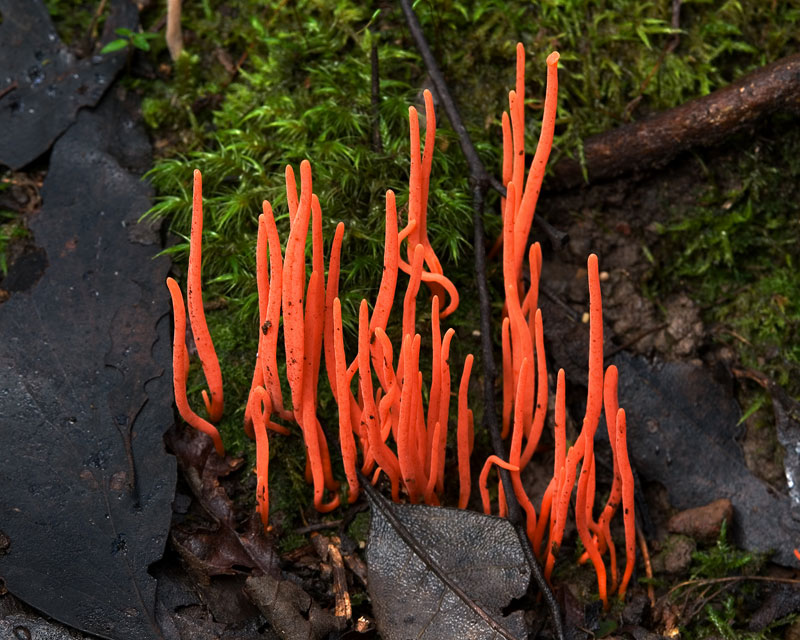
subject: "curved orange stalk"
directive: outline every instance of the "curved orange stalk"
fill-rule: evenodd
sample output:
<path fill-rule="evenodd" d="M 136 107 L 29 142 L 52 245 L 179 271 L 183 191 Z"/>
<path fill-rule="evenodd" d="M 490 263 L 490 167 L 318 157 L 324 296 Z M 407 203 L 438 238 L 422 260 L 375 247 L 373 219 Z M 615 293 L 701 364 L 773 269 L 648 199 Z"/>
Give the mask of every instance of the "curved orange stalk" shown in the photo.
<path fill-rule="evenodd" d="M 796 549 L 795 548 L 794 553 L 795 557 L 800 561 L 800 550 Z"/>
<path fill-rule="evenodd" d="M 322 351 L 322 347 L 325 319 L 325 297 L 324 252 L 322 232 L 322 214 L 317 194 L 312 194 L 312 272 L 317 272 L 319 276 L 318 288 L 315 293 L 312 303 L 310 282 L 304 320 L 304 324 L 312 324 L 314 337 L 311 351 L 305 348 L 303 357 L 311 360 L 311 384 L 313 391 L 312 395 L 314 406 L 316 407 Z M 312 314 L 309 322 L 308 312 L 310 306 Z"/>
<path fill-rule="evenodd" d="M 533 422 L 520 463 L 521 469 L 526 467 L 537 447 L 543 428 L 548 406 L 548 384 L 546 364 L 546 358 L 544 347 L 542 315 L 540 309 L 536 309 L 535 318 L 537 373 L 536 379 L 537 389 L 536 409 Z"/>
<path fill-rule="evenodd" d="M 544 572 L 545 578 L 549 581 L 551 572 L 562 541 L 566 523 L 568 507 L 574 486 L 577 466 L 583 455 L 584 449 L 584 438 L 580 434 L 574 445 L 568 449 L 564 466 L 559 475 L 559 486 L 556 518 L 555 519 L 555 526 L 551 531 L 550 542 L 548 546 L 548 555 Z"/>
<path fill-rule="evenodd" d="M 501 332 L 502 358 L 502 369 L 504 373 L 502 377 L 503 392 L 502 421 L 502 429 L 501 436 L 504 440 L 509 434 L 513 401 L 513 383 L 511 353 L 510 322 L 508 316 L 503 318 Z"/>
<path fill-rule="evenodd" d="M 618 576 L 617 571 L 616 552 L 610 532 L 610 522 L 616 512 L 621 500 L 621 482 L 618 458 L 616 450 L 616 417 L 618 409 L 617 391 L 618 379 L 618 372 L 616 366 L 610 365 L 606 371 L 604 379 L 604 412 L 606 419 L 608 435 L 612 450 L 614 475 L 610 494 L 606 504 L 598 520 L 598 527 L 603 535 L 599 538 L 598 549 L 602 555 L 608 546 L 611 569 L 611 585 L 610 592 L 614 592 L 617 585 Z"/>
<path fill-rule="evenodd" d="M 598 262 L 596 254 L 590 254 L 587 263 L 590 300 L 590 324 L 589 365 L 587 407 L 581 434 L 584 442 L 584 453 L 578 485 L 576 504 L 576 526 L 581 540 L 588 553 L 597 574 L 600 599 L 607 610 L 608 605 L 606 589 L 606 573 L 602 558 L 592 540 L 586 515 L 589 492 L 590 475 L 592 470 L 594 435 L 598 423 L 603 401 L 603 342 L 602 309 Z"/>
<path fill-rule="evenodd" d="M 316 416 L 317 398 L 324 318 L 324 286 L 322 273 L 314 269 L 310 280 L 307 295 L 304 323 L 308 326 L 305 331 L 303 386 L 303 403 L 310 405 L 313 417 L 313 427 L 316 431 L 326 488 L 332 491 L 338 490 L 339 484 L 333 477 L 326 437 Z M 314 207 L 313 203 L 317 198 L 312 195 L 312 210 Z"/>
<path fill-rule="evenodd" d="M 509 462 L 521 469 L 521 446 L 524 427 L 524 408 L 531 400 L 526 399 L 533 396 L 532 363 L 527 358 L 523 358 L 516 387 L 516 395 L 517 401 L 514 408 L 514 426 L 512 432 L 512 438 L 509 450 Z M 520 472 L 511 473 L 512 486 L 516 497 L 526 515 L 526 533 L 532 541 L 537 524 L 537 516 L 535 508 L 528 497 L 522 485 Z"/>
<path fill-rule="evenodd" d="M 501 118 L 503 159 L 502 166 L 502 184 L 507 187 L 511 179 L 512 173 L 513 151 L 511 125 L 508 112 L 504 111 Z M 499 234 L 487 255 L 487 260 L 492 260 L 497 254 L 503 246 L 503 232 Z M 500 205 L 501 219 L 504 219 L 506 208 L 506 198 L 501 195 Z"/>
<path fill-rule="evenodd" d="M 263 338 L 264 357 L 263 362 L 263 378 L 271 399 L 271 407 L 284 419 L 293 421 L 293 414 L 285 409 L 278 372 L 277 355 L 277 347 L 279 332 L 283 279 L 283 261 L 279 236 L 271 206 L 268 201 L 264 201 L 262 205 L 269 250 L 269 270 L 270 274 L 266 316 L 266 320 L 261 327 Z"/>
<path fill-rule="evenodd" d="M 301 194 L 296 214 L 292 218 L 289 237 L 286 244 L 282 290 L 282 294 L 287 377 L 291 391 L 292 401 L 296 417 L 302 417 L 303 412 L 302 407 L 304 347 L 304 332 L 303 309 L 305 274 L 305 247 L 311 210 L 311 197 L 312 181 L 310 164 L 305 159 L 301 164 Z M 287 198 L 290 203 L 291 216 L 292 191 L 287 178 Z"/>
<path fill-rule="evenodd" d="M 265 354 L 262 328 L 266 321 L 268 300 L 270 284 L 268 276 L 267 249 L 267 240 L 265 216 L 263 214 L 259 216 L 256 249 L 256 277 L 258 298 L 259 318 L 258 344 L 256 362 L 244 414 L 244 427 L 246 435 L 251 439 L 255 438 L 251 416 L 251 404 L 250 400 L 258 386 L 264 386 L 263 369 L 263 362 Z"/>
<path fill-rule="evenodd" d="M 195 170 L 193 177 L 193 200 L 189 260 L 187 278 L 187 301 L 190 326 L 202 367 L 210 391 L 210 400 L 205 390 L 201 393 L 211 422 L 218 422 L 222 417 L 224 405 L 221 369 L 207 325 L 203 306 L 201 269 L 202 255 L 203 212 L 202 203 L 202 176 L 200 170 Z"/>
<path fill-rule="evenodd" d="M 382 276 L 378 294 L 375 301 L 369 329 L 370 336 L 374 334 L 378 328 L 385 330 L 387 325 L 395 295 L 398 275 L 399 247 L 397 213 L 396 209 L 395 194 L 391 189 L 386 191 L 385 238 Z M 379 380 L 385 391 L 389 389 L 380 361 L 379 346 L 373 343 L 370 347 L 372 362 Z"/>
<path fill-rule="evenodd" d="M 533 318 L 533 314 L 538 307 L 538 291 L 541 274 L 542 262 L 541 246 L 539 242 L 535 242 L 529 246 L 528 253 L 528 257 L 531 285 L 525 297 L 522 307 L 523 314 L 528 316 L 529 320 Z M 533 323 L 530 323 L 532 337 L 533 335 Z"/>
<path fill-rule="evenodd" d="M 422 194 L 419 220 L 420 224 L 420 239 L 425 249 L 425 261 L 430 272 L 441 276 L 443 272 L 441 264 L 432 247 L 427 232 L 427 213 L 430 177 L 435 143 L 436 120 L 432 94 L 427 88 L 423 93 L 425 105 L 426 127 L 425 146 L 422 158 Z M 458 307 L 458 295 L 453 286 L 451 291 L 447 290 L 451 298 L 449 304 L 442 309 L 442 317 L 446 317 Z M 440 296 L 443 305 L 443 296 L 442 285 L 438 280 L 424 281 L 429 283 L 432 296 Z"/>
<path fill-rule="evenodd" d="M 519 211 L 519 204 L 522 194 L 525 165 L 524 116 L 525 86 L 525 51 L 522 43 L 517 43 L 516 50 L 515 81 L 515 95 L 514 106 L 510 105 L 512 122 L 512 130 L 514 146 L 514 160 L 512 178 L 515 184 L 517 200 L 514 210 Z"/>
<path fill-rule="evenodd" d="M 403 309 L 402 332 L 403 338 L 408 335 L 412 336 L 416 333 L 415 329 L 416 311 L 416 297 L 419 290 L 420 280 L 424 256 L 424 250 L 422 245 L 418 245 L 414 251 L 414 255 L 412 271 L 404 298 Z"/>
<path fill-rule="evenodd" d="M 441 364 L 439 414 L 438 420 L 441 426 L 440 436 L 438 440 L 439 456 L 436 490 L 439 495 L 443 494 L 444 489 L 445 451 L 447 442 L 451 388 L 451 380 L 449 362 L 449 352 L 451 343 L 455 333 L 454 328 L 449 328 L 446 332 L 442 342 L 441 353 Z"/>
<path fill-rule="evenodd" d="M 428 443 L 430 439 L 427 433 L 423 400 L 423 375 L 419 368 L 419 351 L 416 355 L 417 384 L 414 390 L 414 403 L 417 407 L 414 433 L 414 437 L 417 444 L 416 451 L 416 473 L 425 504 L 438 505 L 438 498 L 432 493 L 426 495 L 426 489 L 428 482 L 428 475 L 427 470 L 430 464 Z"/>
<path fill-rule="evenodd" d="M 522 360 L 526 358 L 533 364 L 534 352 L 528 327 L 521 312 L 516 284 L 506 284 L 506 300 L 510 325 L 512 361 L 515 383 L 519 378 L 519 370 Z M 531 434 L 533 411 L 533 395 L 525 396 L 526 402 L 523 406 L 523 425 L 526 435 L 530 438 Z M 517 396 L 515 403 L 520 401 Z"/>
<path fill-rule="evenodd" d="M 298 201 L 296 180 L 292 165 L 287 165 L 285 169 L 285 186 L 289 215 L 290 227 L 294 223 L 294 219 L 297 213 L 298 207 Z"/>
<path fill-rule="evenodd" d="M 565 373 L 563 368 L 558 371 L 556 392 L 554 423 L 554 470 L 553 474 L 554 490 L 550 514 L 550 531 L 549 538 L 551 543 L 547 549 L 549 558 L 556 527 L 556 518 L 558 501 L 560 495 L 566 456 L 566 418 L 565 395 Z"/>
<path fill-rule="evenodd" d="M 431 472 L 428 477 L 427 483 L 425 490 L 426 502 L 429 502 L 429 497 L 436 498 L 436 485 L 438 478 L 437 470 L 439 466 L 439 461 L 441 452 L 438 446 L 434 446 L 431 451 L 431 455 L 430 466 Z M 437 443 L 441 436 L 441 423 L 437 420 L 433 429 L 433 435 L 432 442 Z"/>
<path fill-rule="evenodd" d="M 344 223 L 340 222 L 337 226 L 331 248 L 325 296 L 325 319 L 323 343 L 327 377 L 335 400 L 338 399 L 335 356 L 333 307 L 335 301 L 338 297 L 338 291 L 341 249 L 344 230 Z M 347 369 L 346 361 L 343 360 L 344 369 Z"/>
<path fill-rule="evenodd" d="M 541 131 L 535 154 L 530 167 L 523 194 L 518 206 L 515 234 L 516 245 L 515 250 L 515 271 L 519 274 L 535 211 L 547 162 L 551 151 L 553 138 L 557 106 L 558 90 L 558 65 L 559 55 L 556 51 L 547 57 L 547 73 L 546 90 Z"/>
<path fill-rule="evenodd" d="M 542 542 L 547 525 L 550 520 L 550 516 L 552 509 L 554 495 L 557 489 L 557 481 L 552 477 L 543 496 L 538 519 L 532 541 L 532 547 L 535 554 L 541 563 L 543 557 Z"/>
<path fill-rule="evenodd" d="M 501 118 L 503 158 L 502 167 L 502 183 L 505 187 L 511 179 L 513 155 L 511 125 L 508 113 L 504 111 Z M 501 198 L 501 212 L 505 210 L 505 198 Z"/>
<path fill-rule="evenodd" d="M 441 317 L 443 318 L 450 314 L 457 308 L 460 299 L 459 294 L 455 286 L 451 280 L 442 274 L 422 270 L 420 277 L 421 281 L 427 283 L 432 289 L 435 284 L 445 291 L 450 299 L 450 303 L 441 311 Z M 412 270 L 412 266 L 401 258 L 398 260 L 398 267 L 407 274 L 411 274 Z M 432 295 L 440 295 L 441 291 L 438 291 Z"/>
<path fill-rule="evenodd" d="M 513 181 L 507 185 L 507 192 L 506 205 L 503 217 L 503 247 L 502 264 L 503 280 L 505 285 L 512 284 L 517 285 L 517 274 L 515 271 L 515 245 L 514 236 L 515 228 L 514 224 L 516 192 L 516 188 Z"/>
<path fill-rule="evenodd" d="M 339 497 L 336 493 L 329 503 L 323 503 L 324 488 L 334 491 L 339 486 L 332 478 L 328 453 L 324 435 L 316 417 L 316 387 L 312 375 L 314 368 L 314 353 L 319 353 L 319 343 L 321 342 L 322 322 L 321 304 L 322 288 L 320 273 L 314 271 L 310 277 L 306 316 L 312 330 L 304 333 L 304 352 L 308 355 L 304 358 L 302 375 L 303 379 L 301 400 L 299 406 L 295 411 L 295 415 L 301 412 L 302 419 L 298 421 L 302 429 L 307 451 L 307 467 L 310 471 L 314 487 L 314 507 L 321 512 L 331 511 L 339 505 Z"/>
<path fill-rule="evenodd" d="M 359 311 L 358 355 L 359 374 L 361 393 L 364 404 L 361 418 L 366 427 L 368 438 L 370 454 L 390 479 L 392 491 L 392 499 L 397 502 L 399 498 L 400 467 L 397 458 L 381 439 L 380 428 L 377 417 L 377 410 L 374 400 L 370 366 L 369 339 L 369 313 L 366 300 L 362 300 Z"/>
<path fill-rule="evenodd" d="M 402 479 L 407 490 L 412 503 L 419 502 L 421 487 L 425 485 L 418 476 L 417 453 L 415 446 L 414 429 L 416 410 L 414 403 L 414 389 L 416 385 L 418 376 L 414 365 L 414 352 L 419 353 L 419 335 L 412 336 L 407 334 L 404 338 L 403 352 L 404 370 L 402 377 L 402 385 L 397 442 L 397 453 Z"/>
<path fill-rule="evenodd" d="M 512 173 L 511 184 L 515 185 L 515 196 L 511 204 L 515 217 L 517 215 L 523 187 L 524 173 L 524 123 L 519 119 L 524 118 L 524 104 L 522 111 L 519 108 L 523 101 L 518 100 L 516 90 L 511 90 L 508 95 L 509 101 L 509 112 L 511 121 L 513 150 Z M 509 197 L 507 192 L 507 203 Z M 512 219 L 512 224 L 516 221 Z"/>
<path fill-rule="evenodd" d="M 410 162 L 408 213 L 408 223 L 414 222 L 416 225 L 409 235 L 407 249 L 407 256 L 409 263 L 413 261 L 416 247 L 421 244 L 420 235 L 421 222 L 419 218 L 421 209 L 422 192 L 419 125 L 416 107 L 409 106 Z"/>
<path fill-rule="evenodd" d="M 269 461 L 269 439 L 267 433 L 267 426 L 268 418 L 272 411 L 269 395 L 263 386 L 258 386 L 254 390 L 248 403 L 251 417 L 252 416 L 256 442 L 256 463 L 257 485 L 256 493 L 257 507 L 264 528 L 268 528 L 269 506 L 268 477 Z"/>
<path fill-rule="evenodd" d="M 398 228 L 395 193 L 391 190 L 387 190 L 386 195 L 385 237 L 383 267 L 382 277 L 370 324 L 370 335 L 379 327 L 385 331 L 395 294 L 398 272 L 399 251 Z"/>
<path fill-rule="evenodd" d="M 459 480 L 459 497 L 458 508 L 463 509 L 467 507 L 471 488 L 469 458 L 468 409 L 467 398 L 470 376 L 474 358 L 471 353 L 466 357 L 459 387 L 458 402 L 457 449 Z"/>
<path fill-rule="evenodd" d="M 434 468 L 432 461 L 432 453 L 434 448 L 438 448 L 438 440 L 433 433 L 435 424 L 439 419 L 439 410 L 441 379 L 441 332 L 439 314 L 439 296 L 434 296 L 431 303 L 431 327 L 432 341 L 431 345 L 432 355 L 431 385 L 429 395 L 427 419 L 427 436 L 426 471 L 430 477 L 438 475 L 438 466 Z"/>
<path fill-rule="evenodd" d="M 624 524 L 626 547 L 626 565 L 624 574 L 620 583 L 618 595 L 620 600 L 624 600 L 628 583 L 632 575 L 635 562 L 635 528 L 634 483 L 633 475 L 628 457 L 626 437 L 626 417 L 624 409 L 619 409 L 617 413 L 616 426 L 616 449 L 619 460 L 622 490 L 623 520 Z"/>
<path fill-rule="evenodd" d="M 177 282 L 172 278 L 167 278 L 166 282 L 171 296 L 174 318 L 173 349 L 173 382 L 175 401 L 180 415 L 189 425 L 211 437 L 218 455 L 224 456 L 225 452 L 219 432 L 214 426 L 193 412 L 188 403 L 186 392 L 186 384 L 188 376 L 188 351 L 185 344 L 186 316 L 183 297 Z"/>
<path fill-rule="evenodd" d="M 498 517 L 502 518 L 507 517 L 508 513 L 508 509 L 506 500 L 505 496 L 505 492 L 504 485 L 502 481 L 502 478 L 498 478 Z"/>
<path fill-rule="evenodd" d="M 487 516 L 491 514 L 491 506 L 488 491 L 487 483 L 489 471 L 491 470 L 492 465 L 496 465 L 513 472 L 519 471 L 519 467 L 505 461 L 493 454 L 488 457 L 483 467 L 479 477 L 479 488 L 484 512 Z"/>

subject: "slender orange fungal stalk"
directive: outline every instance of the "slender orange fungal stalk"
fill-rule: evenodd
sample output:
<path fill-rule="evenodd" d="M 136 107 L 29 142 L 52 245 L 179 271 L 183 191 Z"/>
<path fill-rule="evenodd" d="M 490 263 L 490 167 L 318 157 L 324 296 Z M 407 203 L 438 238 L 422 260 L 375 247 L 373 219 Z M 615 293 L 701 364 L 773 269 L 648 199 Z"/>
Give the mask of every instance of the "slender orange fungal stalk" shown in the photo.
<path fill-rule="evenodd" d="M 635 563 L 636 542 L 635 537 L 634 479 L 628 456 L 627 445 L 626 415 L 624 409 L 618 409 L 616 423 L 616 449 L 618 457 L 621 478 L 623 517 L 626 547 L 626 567 L 619 586 L 618 596 L 620 600 L 624 600 L 628 583 L 631 577 Z"/>
<path fill-rule="evenodd" d="M 459 508 L 464 509 L 468 504 L 471 487 L 469 457 L 468 413 L 467 394 L 474 357 L 470 354 L 466 357 L 460 383 L 458 397 L 457 451 L 459 482 Z"/>
<path fill-rule="evenodd" d="M 587 262 L 590 304 L 590 313 L 589 370 L 588 383 L 587 405 L 581 434 L 583 439 L 584 451 L 576 501 L 576 525 L 580 539 L 588 553 L 597 574 L 599 594 L 605 610 L 608 606 L 605 567 L 601 556 L 592 540 L 586 515 L 588 507 L 590 479 L 592 469 L 594 436 L 602 407 L 603 397 L 603 343 L 602 308 L 598 262 L 596 254 L 591 254 Z"/>
<path fill-rule="evenodd" d="M 503 318 L 501 330 L 502 368 L 504 374 L 502 377 L 502 396 L 503 400 L 502 409 L 502 427 L 501 436 L 504 440 L 508 435 L 510 430 L 511 416 L 513 405 L 513 376 L 509 374 L 512 372 L 510 322 L 508 316 Z"/>
<path fill-rule="evenodd" d="M 272 412 L 270 397 L 263 386 L 257 386 L 252 393 L 248 402 L 254 430 L 256 443 L 256 467 L 257 481 L 256 498 L 257 510 L 259 514 L 264 528 L 268 528 L 269 508 L 268 473 L 269 469 L 269 439 L 267 433 L 267 425 L 269 416 Z"/>
<path fill-rule="evenodd" d="M 342 242 L 344 231 L 344 223 L 340 222 L 337 226 L 332 243 L 329 261 L 328 275 L 325 294 L 325 322 L 323 336 L 323 346 L 327 375 L 334 399 L 338 400 L 338 383 L 336 377 L 335 348 L 334 339 L 334 302 L 338 297 L 338 286 L 340 267 Z M 347 367 L 343 360 L 345 372 Z"/>
<path fill-rule="evenodd" d="M 533 397 L 532 362 L 527 358 L 523 358 L 516 386 L 516 400 L 514 410 L 514 424 L 512 432 L 512 438 L 509 450 L 509 462 L 521 470 L 521 446 L 525 423 L 524 417 L 525 411 L 524 407 L 531 402 L 526 398 Z M 526 533 L 532 541 L 537 525 L 537 516 L 535 508 L 526 493 L 522 485 L 520 471 L 511 473 L 512 486 L 516 497 L 526 515 Z"/>
<path fill-rule="evenodd" d="M 507 470 L 514 472 L 519 472 L 519 467 L 503 460 L 496 455 L 492 454 L 487 459 L 483 467 L 479 477 L 479 487 L 484 514 L 491 515 L 491 508 L 487 485 L 488 475 L 493 465 L 496 465 Z"/>
<path fill-rule="evenodd" d="M 191 426 L 209 436 L 212 440 L 217 452 L 221 457 L 225 455 L 224 447 L 218 430 L 211 424 L 199 416 L 190 408 L 186 394 L 186 386 L 188 375 L 189 357 L 185 342 L 186 322 L 186 315 L 182 293 L 176 281 L 172 278 L 167 278 L 166 282 L 170 293 L 173 309 L 174 322 L 173 345 L 173 382 L 175 402 L 181 417 Z"/>
<path fill-rule="evenodd" d="M 455 334 L 454 328 L 450 328 L 446 331 L 442 342 L 440 363 L 441 361 L 439 416 L 438 420 L 441 426 L 440 435 L 438 440 L 439 456 L 436 490 L 440 495 L 444 492 L 445 451 L 447 441 L 451 387 L 451 380 L 449 360 L 450 345 Z"/>
<path fill-rule="evenodd" d="M 204 389 L 203 398 L 211 422 L 218 422 L 222 417 L 224 405 L 221 369 L 207 325 L 203 306 L 201 269 L 202 257 L 203 210 L 202 197 L 202 176 L 200 170 L 195 170 L 193 177 L 193 197 L 189 260 L 187 278 L 187 303 L 190 326 L 210 394 L 210 399 Z"/>
<path fill-rule="evenodd" d="M 552 52 L 547 59 L 547 73 L 546 90 L 541 132 L 535 153 L 531 164 L 521 200 L 518 207 L 516 224 L 520 225 L 515 234 L 516 245 L 515 250 L 515 272 L 519 274 L 534 215 L 536 205 L 539 196 L 547 162 L 551 151 L 554 132 L 558 94 L 558 76 L 557 72 L 559 56 L 558 52 Z"/>
<path fill-rule="evenodd" d="M 533 421 L 533 425 L 529 433 L 527 442 L 520 461 L 520 467 L 525 468 L 535 451 L 541 436 L 548 406 L 548 383 L 545 352 L 544 348 L 543 327 L 541 310 L 537 309 L 535 315 L 536 358 L 537 364 L 536 383 L 537 387 L 536 408 Z"/>
<path fill-rule="evenodd" d="M 397 457 L 387 446 L 381 437 L 377 408 L 375 404 L 372 383 L 370 365 L 369 334 L 369 313 L 366 300 L 362 300 L 359 312 L 358 354 L 357 360 L 359 368 L 359 375 L 361 394 L 364 404 L 361 419 L 366 428 L 370 454 L 391 480 L 392 496 L 393 501 L 399 501 L 400 469 Z"/>

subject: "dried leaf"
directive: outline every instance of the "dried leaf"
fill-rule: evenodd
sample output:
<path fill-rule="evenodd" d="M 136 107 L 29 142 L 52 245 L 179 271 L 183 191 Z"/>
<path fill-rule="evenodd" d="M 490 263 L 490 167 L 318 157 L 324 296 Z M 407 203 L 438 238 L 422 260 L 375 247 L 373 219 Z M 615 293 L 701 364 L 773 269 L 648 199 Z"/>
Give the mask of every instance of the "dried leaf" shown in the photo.
<path fill-rule="evenodd" d="M 378 629 L 383 640 L 404 640 L 411 637 L 426 640 L 527 638 L 522 612 L 517 611 L 505 616 L 502 612 L 514 599 L 522 597 L 528 590 L 530 571 L 514 527 L 505 519 L 457 509 L 390 503 L 367 483 L 362 481 L 371 507 L 371 523 L 367 546 L 368 588 Z"/>
<path fill-rule="evenodd" d="M 198 501 L 214 522 L 212 526 L 201 525 L 193 527 L 179 526 L 173 528 L 172 540 L 183 559 L 195 575 L 206 581 L 212 576 L 226 574 L 231 575 L 241 573 L 243 568 L 256 569 L 265 574 L 280 575 L 277 555 L 270 541 L 264 534 L 260 519 L 253 515 L 241 531 L 235 515 L 234 506 L 218 479 L 238 468 L 242 461 L 228 457 L 222 459 L 216 454 L 211 440 L 205 435 L 188 428 L 181 429 L 175 428 L 168 433 L 167 441 L 177 456 L 187 482 Z"/>

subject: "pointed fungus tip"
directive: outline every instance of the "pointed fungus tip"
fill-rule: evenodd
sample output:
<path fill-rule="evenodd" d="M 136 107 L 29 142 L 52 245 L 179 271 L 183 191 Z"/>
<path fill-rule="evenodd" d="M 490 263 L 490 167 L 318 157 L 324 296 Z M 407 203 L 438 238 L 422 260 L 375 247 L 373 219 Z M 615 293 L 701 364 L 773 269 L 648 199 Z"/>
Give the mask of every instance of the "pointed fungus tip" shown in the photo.
<path fill-rule="evenodd" d="M 552 66 L 557 64 L 560 58 L 560 53 L 556 51 L 552 51 L 554 52 L 550 53 L 546 60 L 547 64 Z"/>

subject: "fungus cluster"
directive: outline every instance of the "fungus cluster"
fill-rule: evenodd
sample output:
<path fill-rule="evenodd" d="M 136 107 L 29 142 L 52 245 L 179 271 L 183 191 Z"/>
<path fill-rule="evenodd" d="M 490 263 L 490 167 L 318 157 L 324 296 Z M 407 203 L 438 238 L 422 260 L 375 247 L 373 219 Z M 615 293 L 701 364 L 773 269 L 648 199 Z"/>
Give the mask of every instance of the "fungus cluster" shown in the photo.
<path fill-rule="evenodd" d="M 338 296 L 340 257 L 345 225 L 339 223 L 329 250 L 326 275 L 321 205 L 313 190 L 310 162 L 301 163 L 299 195 L 293 168 L 286 167 L 285 182 L 291 229 L 283 249 L 270 203 L 265 201 L 259 218 L 256 260 L 259 318 L 258 351 L 245 413 L 245 432 L 257 442 L 257 506 L 265 527 L 268 521 L 269 430 L 289 436 L 291 430 L 272 419 L 299 426 L 306 448 L 306 480 L 314 486 L 314 506 L 323 513 L 340 505 L 340 487 L 333 473 L 327 436 L 317 417 L 318 387 L 323 357 L 327 380 L 338 408 L 338 435 L 350 503 L 359 495 L 359 472 L 376 483 L 382 471 L 389 479 L 393 499 L 439 505 L 443 490 L 452 395 L 457 395 L 454 438 L 459 482 L 459 508 L 466 508 L 471 494 L 470 459 L 475 435 L 467 394 L 474 356 L 465 357 L 457 390 L 451 382 L 449 353 L 455 330 L 442 331 L 441 320 L 458 309 L 459 293 L 444 273 L 427 235 L 428 195 L 436 126 L 432 95 L 424 92 L 426 135 L 422 149 L 417 110 L 409 107 L 411 158 L 407 222 L 400 230 L 394 192 L 387 190 L 383 275 L 372 308 L 364 298 L 359 307 L 357 352 L 348 357 L 343 340 L 342 309 Z M 598 260 L 594 254 L 587 259 L 590 300 L 589 388 L 582 430 L 571 448 L 566 446 L 565 374 L 558 371 L 554 415 L 555 462 L 553 475 L 537 511 L 524 489 L 521 474 L 537 450 L 548 408 L 548 382 L 542 315 L 538 305 L 538 285 L 542 267 L 541 246 L 528 240 L 554 132 L 557 97 L 557 52 L 547 57 L 547 86 L 541 135 L 526 178 L 524 135 L 524 48 L 517 45 L 516 88 L 509 93 L 509 112 L 503 114 L 503 181 L 508 190 L 503 201 L 502 267 L 505 297 L 501 333 L 503 372 L 502 437 L 511 439 L 508 460 L 489 455 L 478 480 L 484 512 L 491 513 L 487 481 L 493 464 L 510 471 L 514 493 L 526 514 L 528 536 L 549 581 L 562 540 L 573 492 L 578 535 L 597 574 L 600 598 L 606 605 L 609 592 L 624 597 L 634 564 L 633 479 L 627 456 L 625 413 L 617 401 L 617 370 L 613 365 L 603 372 L 602 312 Z M 175 280 L 167 279 L 175 315 L 173 362 L 176 405 L 184 421 L 212 437 L 218 454 L 225 454 L 215 426 L 224 408 L 219 365 L 203 314 L 201 287 L 202 186 L 199 172 L 195 171 L 187 298 L 191 328 L 210 392 L 202 395 L 209 421 L 192 412 L 186 396 L 188 354 L 184 339 L 186 320 L 182 294 Z M 595 520 L 595 485 L 594 440 L 601 413 L 605 414 L 614 462 L 612 492 Z M 420 367 L 421 335 L 417 329 L 417 299 L 423 282 L 431 293 L 431 370 L 428 379 Z M 609 522 L 622 505 L 626 548 L 625 573 L 620 581 Z M 408 275 L 402 306 L 401 334 L 393 339 L 387 333 L 400 271 Z M 291 409 L 284 403 L 278 367 L 281 326 Z M 499 515 L 507 513 L 502 483 L 498 483 Z M 305 246 L 311 224 L 311 266 L 307 270 Z M 522 277 L 526 256 L 531 277 L 528 287 Z M 610 588 L 602 556 L 607 553 L 610 561 Z"/>

